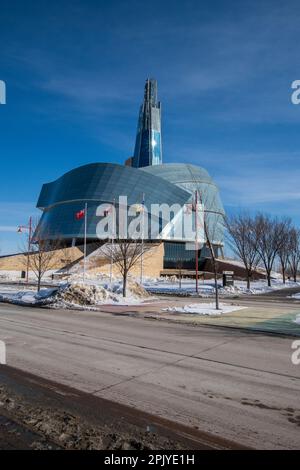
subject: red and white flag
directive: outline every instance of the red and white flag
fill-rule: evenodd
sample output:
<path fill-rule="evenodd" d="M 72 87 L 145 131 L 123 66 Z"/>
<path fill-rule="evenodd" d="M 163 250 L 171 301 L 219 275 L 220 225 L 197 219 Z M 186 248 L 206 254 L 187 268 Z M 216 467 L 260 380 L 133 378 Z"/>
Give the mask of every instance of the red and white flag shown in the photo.
<path fill-rule="evenodd" d="M 85 215 L 85 210 L 83 209 L 75 213 L 75 217 L 77 221 L 78 220 L 82 219 Z"/>

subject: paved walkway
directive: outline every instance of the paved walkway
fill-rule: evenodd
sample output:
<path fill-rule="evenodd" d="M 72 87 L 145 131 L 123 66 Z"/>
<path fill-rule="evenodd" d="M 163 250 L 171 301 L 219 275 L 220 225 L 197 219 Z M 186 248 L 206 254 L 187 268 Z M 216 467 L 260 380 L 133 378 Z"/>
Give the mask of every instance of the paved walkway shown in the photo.
<path fill-rule="evenodd" d="M 53 310 L 17 307 L 0 303 L 0 339 L 6 341 L 8 364 L 26 371 L 129 406 L 232 440 L 251 447 L 280 449 L 289 448 L 299 448 L 300 409 L 299 401 L 300 387 L 300 366 L 292 365 L 292 338 L 258 334 L 239 329 L 219 328 L 188 325 L 108 314 L 103 312 Z"/>
<path fill-rule="evenodd" d="M 138 306 L 129 306 L 111 305 L 101 307 L 101 310 L 116 315 L 140 316 L 162 320 L 195 324 L 210 325 L 226 327 L 244 328 L 249 329 L 294 336 L 300 336 L 300 324 L 295 322 L 298 315 L 300 318 L 300 300 L 288 298 L 286 292 L 281 291 L 275 294 L 274 298 L 270 295 L 242 296 L 238 298 L 221 298 L 219 302 L 229 304 L 245 306 L 248 308 L 220 315 L 212 316 L 207 316 L 188 314 L 173 313 L 162 311 L 168 307 L 181 307 L 185 305 L 190 305 L 194 303 L 212 303 L 214 299 L 169 297 L 163 298 L 159 301 L 146 303 Z M 296 291 L 300 291 L 299 287 Z"/>

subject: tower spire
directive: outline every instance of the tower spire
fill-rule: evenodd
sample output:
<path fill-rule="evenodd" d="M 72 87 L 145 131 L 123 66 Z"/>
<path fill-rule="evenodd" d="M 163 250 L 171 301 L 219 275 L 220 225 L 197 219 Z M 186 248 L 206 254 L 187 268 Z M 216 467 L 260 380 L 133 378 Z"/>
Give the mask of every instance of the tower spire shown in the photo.
<path fill-rule="evenodd" d="M 162 153 L 161 130 L 161 104 L 157 98 L 157 81 L 151 78 L 147 78 L 145 86 L 144 99 L 140 109 L 134 154 L 132 166 L 137 167 L 141 167 L 160 164 L 162 163 Z"/>

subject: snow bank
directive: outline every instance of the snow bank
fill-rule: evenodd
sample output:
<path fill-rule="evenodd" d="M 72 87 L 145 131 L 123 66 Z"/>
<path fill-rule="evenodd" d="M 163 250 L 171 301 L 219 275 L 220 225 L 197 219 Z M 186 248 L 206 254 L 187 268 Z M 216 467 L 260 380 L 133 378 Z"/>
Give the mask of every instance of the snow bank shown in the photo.
<path fill-rule="evenodd" d="M 79 281 L 75 282 L 61 284 L 59 288 L 41 289 L 39 293 L 28 290 L 19 291 L 17 286 L 13 289 L 5 289 L 5 292 L 0 293 L 0 301 L 21 305 L 35 306 L 48 305 L 54 308 L 87 308 L 96 307 L 102 304 L 130 304 L 139 303 L 149 298 L 149 295 L 142 286 L 133 280 L 128 279 L 127 296 L 124 298 L 122 294 L 122 281 L 116 281 L 111 284 L 107 282 L 106 283 L 98 284 L 88 281 L 84 283 Z"/>
<path fill-rule="evenodd" d="M 53 302 L 53 297 L 59 289 L 56 288 L 51 288 L 47 289 L 43 289 L 39 292 L 28 290 L 19 291 L 15 289 L 5 289 L 5 292 L 0 292 L 0 302 L 5 302 L 14 304 L 19 305 L 36 306 L 40 306 L 50 304 Z"/>
<path fill-rule="evenodd" d="M 221 293 L 223 291 L 228 293 L 247 294 L 262 294 L 270 292 L 281 289 L 295 287 L 300 286 L 299 282 L 288 281 L 284 284 L 281 280 L 276 279 L 271 281 L 271 286 L 269 287 L 266 280 L 259 280 L 251 282 L 250 289 L 251 290 L 247 289 L 246 281 L 236 281 L 234 286 L 227 287 L 220 289 Z"/>
<path fill-rule="evenodd" d="M 271 287 L 268 287 L 266 280 L 262 280 L 252 281 L 250 290 L 248 290 L 246 281 L 235 281 L 234 286 L 222 287 L 219 280 L 219 292 L 224 295 L 230 296 L 234 295 L 251 294 L 262 294 L 276 290 L 281 289 L 300 286 L 300 282 L 287 281 L 284 285 L 282 281 L 283 280 L 273 279 Z M 195 287 L 195 280 L 191 279 L 182 279 L 181 286 L 179 288 L 179 281 L 174 282 L 169 279 L 154 279 L 152 280 L 148 279 L 143 284 L 147 291 L 154 294 L 172 294 L 182 296 L 196 296 Z M 213 296 L 215 291 L 214 285 L 214 281 L 211 279 L 203 281 L 199 279 L 198 290 L 200 296 L 204 298 Z"/>
<path fill-rule="evenodd" d="M 110 296 L 107 290 L 101 286 L 82 284 L 84 283 L 72 283 L 60 289 L 57 293 L 55 302 L 55 306 L 63 307 L 64 305 L 69 306 L 87 306 L 99 304 L 109 301 Z M 115 301 L 115 299 L 113 298 L 110 300 Z"/>
<path fill-rule="evenodd" d="M 89 307 L 104 304 L 131 304 L 138 303 L 147 299 L 149 296 L 145 289 L 136 282 L 128 279 L 127 292 L 125 299 L 122 294 L 122 281 L 116 281 L 111 284 L 107 282 L 100 285 L 90 282 L 85 283 L 81 282 L 73 282 L 65 286 L 60 288 L 56 295 L 56 299 L 53 306 L 58 307 Z"/>
<path fill-rule="evenodd" d="M 292 298 L 300 300 L 300 293 L 295 293 L 297 294 L 294 294 L 290 296 L 288 296 L 288 298 Z"/>
<path fill-rule="evenodd" d="M 220 315 L 225 313 L 229 313 L 234 311 L 244 309 L 248 307 L 235 306 L 233 305 L 220 304 L 219 309 L 220 310 L 216 310 L 214 303 L 193 303 L 195 304 L 186 305 L 182 307 L 169 307 L 161 310 L 168 312 L 175 313 L 193 314 L 204 315 L 214 316 L 212 315 Z"/>
<path fill-rule="evenodd" d="M 179 284 L 179 280 L 171 277 L 165 277 L 167 278 L 148 279 L 143 282 L 143 285 L 148 292 L 152 294 L 171 294 L 185 296 L 191 296 L 196 295 L 195 288 L 195 280 L 186 278 L 181 280 L 181 288 Z M 204 282 L 201 280 L 199 280 L 198 289 L 199 294 L 203 297 L 208 297 L 214 293 L 214 288 L 212 280 L 208 280 Z"/>
<path fill-rule="evenodd" d="M 21 274 L 22 270 L 4 270 L 0 270 L 0 281 L 6 281 L 21 282 L 25 283 L 25 280 L 21 278 Z M 43 283 L 47 282 L 47 283 L 51 281 L 52 274 L 54 274 L 56 270 L 47 270 L 43 278 Z M 33 271 L 29 271 L 29 281 L 33 282 L 37 282 L 37 278 Z M 22 269 L 26 272 L 26 268 Z"/>
<path fill-rule="evenodd" d="M 297 315 L 296 320 L 295 318 L 294 323 L 296 323 L 300 325 L 300 315 Z"/>

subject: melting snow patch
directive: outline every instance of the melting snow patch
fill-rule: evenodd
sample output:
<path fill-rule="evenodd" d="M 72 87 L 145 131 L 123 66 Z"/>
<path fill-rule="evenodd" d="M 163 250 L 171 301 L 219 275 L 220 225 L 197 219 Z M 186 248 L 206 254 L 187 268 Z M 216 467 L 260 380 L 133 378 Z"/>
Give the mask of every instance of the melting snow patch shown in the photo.
<path fill-rule="evenodd" d="M 247 287 L 246 281 L 242 281 L 236 280 L 234 286 L 222 287 L 219 280 L 218 290 L 221 294 L 227 296 L 247 294 L 245 295 L 254 294 L 262 294 L 280 289 L 300 286 L 300 282 L 294 283 L 293 281 L 287 280 L 285 284 L 279 279 L 272 279 L 272 285 L 269 287 L 266 280 L 260 280 L 252 281 L 250 291 Z M 154 294 L 163 294 L 186 295 L 195 295 L 195 280 L 189 279 L 182 279 L 181 286 L 179 288 L 179 281 L 171 278 L 160 278 L 158 279 L 148 279 L 143 283 L 146 290 Z M 215 289 L 213 279 L 207 280 L 199 280 L 198 290 L 201 297 L 210 297 L 214 295 Z"/>
<path fill-rule="evenodd" d="M 26 290 L 20 291 L 18 287 L 0 292 L 0 301 L 21 305 L 35 306 L 46 305 L 56 308 L 70 308 L 93 309 L 99 305 L 104 304 L 133 304 L 140 303 L 149 298 L 149 295 L 141 285 L 131 279 L 128 279 L 127 296 L 124 298 L 122 294 L 122 281 L 115 281 L 111 284 L 107 282 L 99 283 L 89 281 L 85 283 L 81 282 L 74 282 L 61 284 L 59 288 L 54 288 L 42 289 L 38 292 Z"/>
<path fill-rule="evenodd" d="M 296 320 L 295 318 L 294 323 L 296 323 L 300 325 L 300 315 L 297 315 Z"/>
<path fill-rule="evenodd" d="M 170 307 L 161 310 L 173 313 L 183 313 L 190 314 L 207 315 L 211 316 L 216 315 L 220 315 L 225 313 L 229 313 L 238 310 L 244 309 L 248 307 L 246 307 L 223 304 L 220 304 L 220 307 L 217 311 L 214 303 L 193 303 L 195 304 L 186 305 L 182 307 Z"/>
<path fill-rule="evenodd" d="M 53 297 L 58 289 L 56 288 L 43 289 L 39 292 L 33 291 L 28 290 L 18 291 L 17 286 L 13 289 L 6 289 L 0 293 L 0 301 L 19 305 L 38 306 L 42 305 L 46 305 L 53 302 Z"/>
<path fill-rule="evenodd" d="M 236 281 L 234 286 L 222 288 L 220 290 L 221 293 L 226 293 L 249 294 L 262 294 L 270 292 L 281 289 L 300 286 L 300 283 L 296 283 L 292 281 L 288 281 L 284 284 L 282 280 L 276 279 L 272 279 L 270 288 L 267 284 L 266 280 L 262 280 L 252 281 L 250 291 L 247 287 L 245 281 Z"/>
<path fill-rule="evenodd" d="M 300 293 L 295 293 L 297 294 L 294 294 L 290 296 L 288 296 L 288 298 L 292 298 L 300 300 Z"/>

